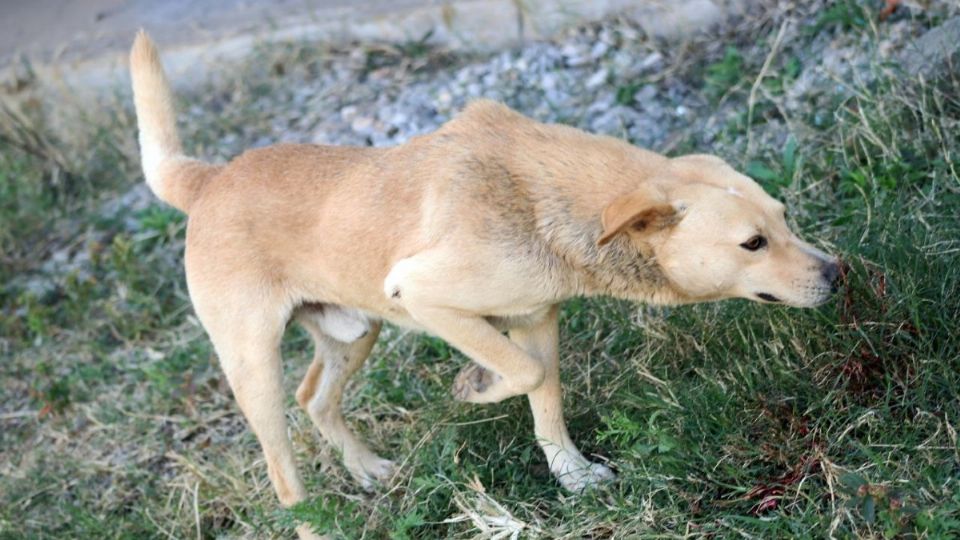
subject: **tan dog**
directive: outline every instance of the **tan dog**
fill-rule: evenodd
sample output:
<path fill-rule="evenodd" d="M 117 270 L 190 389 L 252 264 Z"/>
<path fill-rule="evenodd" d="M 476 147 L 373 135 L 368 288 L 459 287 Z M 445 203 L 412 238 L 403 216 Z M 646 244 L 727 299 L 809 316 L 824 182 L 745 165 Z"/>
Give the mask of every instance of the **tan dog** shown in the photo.
<path fill-rule="evenodd" d="M 184 156 L 176 131 L 172 98 L 155 48 L 143 32 L 132 46 L 131 65 L 144 171 L 148 184 L 161 199 L 188 213 L 186 271 L 192 304 L 213 342 L 236 399 L 263 447 L 270 478 L 282 504 L 291 505 L 306 497 L 286 431 L 279 342 L 289 319 L 297 319 L 315 339 L 316 355 L 295 396 L 328 442 L 341 450 L 346 467 L 364 486 L 390 478 L 394 465 L 374 454 L 346 425 L 340 409 L 343 386 L 370 353 L 383 319 L 438 335 L 474 361 L 455 378 L 456 399 L 483 404 L 526 394 L 532 407 L 536 434 L 552 471 L 564 487 L 576 491 L 613 476 L 608 467 L 585 460 L 570 439 L 562 416 L 558 361 L 558 305 L 570 297 L 603 295 L 657 304 L 680 304 L 737 297 L 804 307 L 824 303 L 836 286 L 838 262 L 793 236 L 783 218 L 784 206 L 718 158 L 701 154 L 669 159 L 613 138 L 588 134 L 570 127 L 540 124 L 491 101 L 478 101 L 434 133 L 390 149 L 284 145 L 249 151 L 226 165 L 209 165 Z"/>

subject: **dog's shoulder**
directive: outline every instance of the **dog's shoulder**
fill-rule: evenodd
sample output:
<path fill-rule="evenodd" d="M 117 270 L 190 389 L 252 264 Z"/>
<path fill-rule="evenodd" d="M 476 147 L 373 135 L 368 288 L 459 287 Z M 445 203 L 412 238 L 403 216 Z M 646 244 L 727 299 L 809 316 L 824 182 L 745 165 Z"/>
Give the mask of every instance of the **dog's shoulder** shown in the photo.
<path fill-rule="evenodd" d="M 480 99 L 471 102 L 458 114 L 437 132 L 439 136 L 456 134 L 469 136 L 473 145 L 483 144 L 485 137 L 501 141 L 514 139 L 516 134 L 535 122 L 503 104 L 489 99 Z"/>

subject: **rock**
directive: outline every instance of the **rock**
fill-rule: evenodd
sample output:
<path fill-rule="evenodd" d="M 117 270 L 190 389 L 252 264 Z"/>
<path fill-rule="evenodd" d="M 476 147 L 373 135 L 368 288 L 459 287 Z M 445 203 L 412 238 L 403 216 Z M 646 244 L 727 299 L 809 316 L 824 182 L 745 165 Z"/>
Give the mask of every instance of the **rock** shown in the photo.
<path fill-rule="evenodd" d="M 557 73 L 545 73 L 540 76 L 540 88 L 543 88 L 545 90 L 553 90 L 557 88 Z"/>
<path fill-rule="evenodd" d="M 331 137 L 328 132 L 321 128 L 316 131 L 307 141 L 312 144 L 323 145 L 331 145 L 336 143 Z"/>
<path fill-rule="evenodd" d="M 357 107 L 352 105 L 344 107 L 340 110 L 340 116 L 344 122 L 351 122 L 357 115 Z"/>
<path fill-rule="evenodd" d="M 590 57 L 593 61 L 601 58 L 606 55 L 607 52 L 610 48 L 608 44 L 602 41 L 598 41 L 592 48 L 590 53 Z"/>
<path fill-rule="evenodd" d="M 621 50 L 612 54 L 612 65 L 616 73 L 624 79 L 630 79 L 635 78 L 647 72 L 653 72 L 658 71 L 662 68 L 664 61 L 663 55 L 659 52 L 655 51 L 645 55 L 638 62 L 638 57 L 635 51 Z"/>
<path fill-rule="evenodd" d="M 564 46 L 561 50 L 562 55 L 567 66 L 574 67 L 582 66 L 591 62 L 591 53 L 588 47 L 582 44 L 576 43 L 572 43 Z"/>
<path fill-rule="evenodd" d="M 645 57 L 639 64 L 640 71 L 657 70 L 663 65 L 663 56 L 658 50 Z"/>
<path fill-rule="evenodd" d="M 453 101 L 453 96 L 449 90 L 443 89 L 437 93 L 436 101 L 438 106 L 447 109 L 450 107 Z"/>
<path fill-rule="evenodd" d="M 609 76 L 609 70 L 606 68 L 601 68 L 588 79 L 585 84 L 587 89 L 593 90 L 605 84 Z"/>
<path fill-rule="evenodd" d="M 658 92 L 656 86 L 651 84 L 644 85 L 644 86 L 634 94 L 634 102 L 640 104 L 645 104 L 654 101 Z"/>
<path fill-rule="evenodd" d="M 629 128 L 642 120 L 642 116 L 635 110 L 629 107 L 621 106 L 615 106 L 607 109 L 603 112 L 591 122 L 591 129 L 596 132 L 621 137 Z"/>
<path fill-rule="evenodd" d="M 903 68 L 911 75 L 922 75 L 935 78 L 946 74 L 946 70 L 960 60 L 960 17 L 953 17 L 940 25 L 928 31 L 913 43 L 905 46 L 900 62 Z"/>
<path fill-rule="evenodd" d="M 408 124 L 409 120 L 408 115 L 401 111 L 396 111 L 389 117 L 388 123 L 395 127 L 401 128 Z"/>
<path fill-rule="evenodd" d="M 359 116 L 354 118 L 350 125 L 352 130 L 359 135 L 370 135 L 375 131 L 373 118 L 364 116 Z"/>

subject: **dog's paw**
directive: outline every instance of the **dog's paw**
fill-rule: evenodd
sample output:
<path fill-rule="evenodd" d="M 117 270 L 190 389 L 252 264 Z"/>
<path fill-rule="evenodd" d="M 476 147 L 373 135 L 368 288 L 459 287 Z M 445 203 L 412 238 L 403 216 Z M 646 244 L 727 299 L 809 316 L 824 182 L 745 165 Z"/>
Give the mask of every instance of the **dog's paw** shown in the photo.
<path fill-rule="evenodd" d="M 497 402 L 514 394 L 506 391 L 505 385 L 502 378 L 495 373 L 471 362 L 460 371 L 454 381 L 452 393 L 456 400 L 473 403 L 490 403 Z"/>
<path fill-rule="evenodd" d="M 396 466 L 394 462 L 374 455 L 370 455 L 365 459 L 345 464 L 347 468 L 360 486 L 366 491 L 373 491 L 380 485 L 382 485 L 392 478 L 396 470 Z"/>
<path fill-rule="evenodd" d="M 570 492 L 579 493 L 603 483 L 614 480 L 617 476 L 610 468 L 602 464 L 590 462 L 581 457 L 577 459 L 572 459 L 556 469 L 554 473 L 563 487 Z"/>
<path fill-rule="evenodd" d="M 311 525 L 304 524 L 297 527 L 296 530 L 299 540 L 331 540 L 329 536 L 319 534 L 313 531 Z"/>

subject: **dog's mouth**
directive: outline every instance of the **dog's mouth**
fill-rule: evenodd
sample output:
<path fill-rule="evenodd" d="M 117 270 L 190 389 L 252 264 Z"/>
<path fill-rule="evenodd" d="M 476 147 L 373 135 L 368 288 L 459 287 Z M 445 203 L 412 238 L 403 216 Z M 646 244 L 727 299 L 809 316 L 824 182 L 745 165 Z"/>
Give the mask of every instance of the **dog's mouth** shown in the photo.
<path fill-rule="evenodd" d="M 782 299 L 772 294 L 764 292 L 759 292 L 753 293 L 756 299 L 765 303 L 786 305 L 805 308 L 810 308 L 819 306 L 827 302 L 835 296 L 833 290 L 828 287 L 818 287 L 816 288 L 809 288 L 804 292 L 808 293 L 805 298 L 799 301 Z"/>
<path fill-rule="evenodd" d="M 755 295 L 762 300 L 772 303 L 780 303 L 783 301 L 777 297 L 773 295 L 768 293 L 760 292 Z"/>

